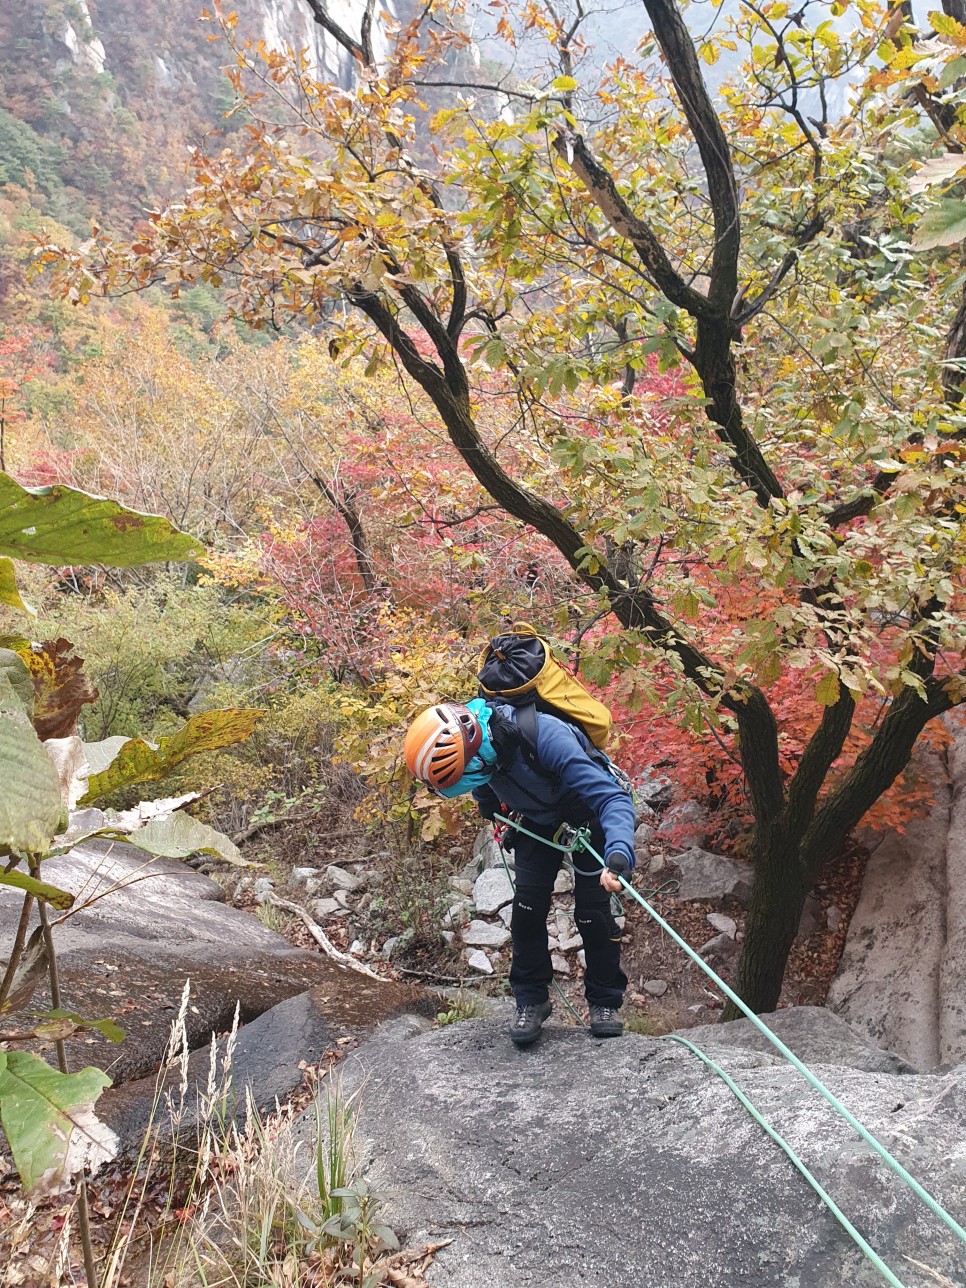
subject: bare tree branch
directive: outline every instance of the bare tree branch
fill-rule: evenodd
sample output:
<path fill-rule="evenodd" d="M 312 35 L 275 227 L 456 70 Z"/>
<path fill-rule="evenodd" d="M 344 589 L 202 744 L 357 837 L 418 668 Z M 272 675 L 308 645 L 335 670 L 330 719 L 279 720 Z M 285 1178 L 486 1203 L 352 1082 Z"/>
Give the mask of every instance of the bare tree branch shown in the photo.
<path fill-rule="evenodd" d="M 708 298 L 716 313 L 729 315 L 737 291 L 738 256 L 740 240 L 739 198 L 729 146 L 701 72 L 693 42 L 675 0 L 643 0 L 685 115 L 698 148 L 707 179 L 715 232 Z"/>
<path fill-rule="evenodd" d="M 327 0 L 305 0 L 312 12 L 314 21 L 336 40 L 347 52 L 364 66 L 368 67 L 372 65 L 371 48 L 367 51 L 361 43 L 357 41 L 329 16 Z M 372 19 L 371 10 L 373 0 L 369 0 L 367 6 L 370 28 Z"/>
<path fill-rule="evenodd" d="M 744 326 L 766 307 L 777 291 L 786 275 L 797 263 L 801 249 L 814 239 L 825 227 L 825 219 L 823 214 L 817 212 L 800 231 L 796 237 L 794 244 L 785 255 L 767 286 L 755 297 L 740 307 L 734 319 L 737 326 Z"/>
<path fill-rule="evenodd" d="M 583 138 L 568 128 L 562 128 L 552 143 L 554 148 L 578 176 L 602 213 L 618 233 L 630 242 L 656 285 L 668 299 L 694 317 L 713 316 L 714 310 L 708 299 L 690 286 L 674 267 L 650 226 L 632 212 L 625 199 L 621 196 L 611 175 L 595 158 Z"/>

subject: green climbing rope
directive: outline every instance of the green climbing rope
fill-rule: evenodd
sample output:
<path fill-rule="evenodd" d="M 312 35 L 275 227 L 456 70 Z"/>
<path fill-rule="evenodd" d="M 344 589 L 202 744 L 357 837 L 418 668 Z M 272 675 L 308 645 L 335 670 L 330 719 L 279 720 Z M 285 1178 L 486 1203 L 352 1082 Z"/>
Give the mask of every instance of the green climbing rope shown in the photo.
<path fill-rule="evenodd" d="M 631 885 L 625 877 L 619 877 L 624 889 L 737 1007 L 779 1052 L 859 1135 L 886 1164 L 941 1221 L 962 1241 L 966 1244 L 966 1231 L 855 1117 L 785 1044 L 760 1019 L 742 1000 Z M 902 1284 L 848 1221 L 792 1149 L 764 1119 L 724 1071 L 694 1045 L 676 1035 L 673 1039 L 687 1046 L 722 1077 L 743 1104 L 784 1150 L 857 1244 L 890 1284 L 903 1288 Z M 547 840 L 511 819 L 498 817 L 496 821 L 505 823 L 548 846 L 568 855 L 578 849 L 590 854 L 603 869 L 605 861 L 590 844 L 588 828 L 571 829 L 565 843 Z"/>
<path fill-rule="evenodd" d="M 688 1048 L 719 1077 L 725 1082 L 746 1110 L 787 1155 L 793 1164 L 874 1266 L 893 1288 L 904 1288 L 902 1282 L 855 1228 L 788 1142 L 765 1118 L 724 1069 L 713 1060 L 694 1043 L 679 1035 L 667 1035 L 667 1039 L 681 1044 Z"/>

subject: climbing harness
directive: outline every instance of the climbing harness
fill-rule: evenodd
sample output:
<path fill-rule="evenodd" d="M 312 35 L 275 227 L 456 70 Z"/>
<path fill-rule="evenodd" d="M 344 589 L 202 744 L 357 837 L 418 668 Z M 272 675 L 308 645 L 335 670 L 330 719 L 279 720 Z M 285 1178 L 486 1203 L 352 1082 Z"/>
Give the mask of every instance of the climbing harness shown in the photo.
<path fill-rule="evenodd" d="M 966 1243 L 966 1231 L 809 1069 L 763 1022 L 622 875 L 619 880 L 624 889 L 711 980 L 718 988 L 876 1153 L 879 1157 L 956 1236 L 961 1242 Z M 723 1069 L 691 1041 L 678 1035 L 668 1035 L 667 1039 L 685 1046 L 726 1083 L 744 1107 L 782 1149 L 871 1263 L 893 1288 L 904 1288 L 903 1284 L 855 1228 L 790 1145 L 762 1115 Z M 497 816 L 493 822 L 511 827 L 572 859 L 573 851 L 583 851 L 596 860 L 601 870 L 607 865 L 591 844 L 589 827 L 574 828 L 564 824 L 550 841 L 527 829 L 518 820 Z M 509 873 L 504 854 L 503 863 Z"/>

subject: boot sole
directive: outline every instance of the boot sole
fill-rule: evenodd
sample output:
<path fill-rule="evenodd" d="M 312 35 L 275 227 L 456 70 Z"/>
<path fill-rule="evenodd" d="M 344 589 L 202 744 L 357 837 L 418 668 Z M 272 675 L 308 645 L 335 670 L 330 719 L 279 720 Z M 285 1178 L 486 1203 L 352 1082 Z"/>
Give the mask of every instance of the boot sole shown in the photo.
<path fill-rule="evenodd" d="M 591 1035 L 596 1038 L 601 1038 L 618 1037 L 623 1035 L 623 1027 L 622 1023 L 591 1026 Z"/>
<path fill-rule="evenodd" d="M 511 1040 L 517 1047 L 523 1047 L 531 1045 L 541 1036 L 542 1029 L 531 1035 L 519 1035 L 512 1033 L 510 1034 Z"/>

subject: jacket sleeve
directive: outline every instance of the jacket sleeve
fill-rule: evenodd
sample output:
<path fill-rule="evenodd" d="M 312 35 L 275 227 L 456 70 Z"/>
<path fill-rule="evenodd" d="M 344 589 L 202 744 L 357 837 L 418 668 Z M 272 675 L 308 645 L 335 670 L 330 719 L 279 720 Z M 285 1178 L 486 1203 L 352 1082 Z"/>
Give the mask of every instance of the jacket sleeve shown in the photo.
<path fill-rule="evenodd" d="M 612 854 L 622 854 L 632 870 L 635 865 L 634 835 L 636 824 L 636 813 L 633 800 L 600 763 L 587 753 L 576 732 L 560 721 L 541 715 L 538 720 L 537 752 L 541 763 L 558 777 L 563 795 L 576 794 L 597 817 L 605 838 L 605 859 Z"/>
<path fill-rule="evenodd" d="M 487 783 L 472 790 L 472 796 L 478 805 L 479 811 L 484 819 L 492 820 L 501 807 L 501 803 L 497 795 Z"/>

